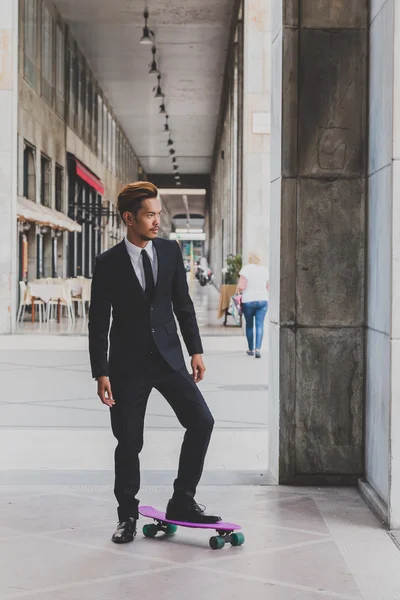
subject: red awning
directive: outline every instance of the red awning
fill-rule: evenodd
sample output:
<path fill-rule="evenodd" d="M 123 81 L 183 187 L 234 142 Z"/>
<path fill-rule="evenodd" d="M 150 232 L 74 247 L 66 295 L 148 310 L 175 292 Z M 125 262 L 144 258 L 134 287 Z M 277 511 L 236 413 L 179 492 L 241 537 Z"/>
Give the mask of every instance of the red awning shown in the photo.
<path fill-rule="evenodd" d="M 100 180 L 87 169 L 83 164 L 76 160 L 76 173 L 81 179 L 87 183 L 96 190 L 99 194 L 104 195 L 104 187 Z"/>

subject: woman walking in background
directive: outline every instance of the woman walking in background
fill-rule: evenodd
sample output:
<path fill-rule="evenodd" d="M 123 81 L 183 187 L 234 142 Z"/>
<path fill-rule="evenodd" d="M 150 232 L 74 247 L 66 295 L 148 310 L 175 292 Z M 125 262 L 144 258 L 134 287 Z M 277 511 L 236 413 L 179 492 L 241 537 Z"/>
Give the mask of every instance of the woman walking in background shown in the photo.
<path fill-rule="evenodd" d="M 238 288 L 242 295 L 242 308 L 246 323 L 246 333 L 248 344 L 248 349 L 247 354 L 261 359 L 261 348 L 264 331 L 264 322 L 268 307 L 269 272 L 265 266 L 262 266 L 259 255 L 255 253 L 249 253 L 248 264 L 241 269 Z M 256 331 L 255 342 L 254 346 L 254 325 Z"/>

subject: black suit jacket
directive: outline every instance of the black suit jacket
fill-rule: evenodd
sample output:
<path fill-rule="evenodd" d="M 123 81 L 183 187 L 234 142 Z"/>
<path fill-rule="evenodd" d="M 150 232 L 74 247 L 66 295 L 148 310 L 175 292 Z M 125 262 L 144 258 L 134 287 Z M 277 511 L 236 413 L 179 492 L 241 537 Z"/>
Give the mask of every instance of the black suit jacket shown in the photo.
<path fill-rule="evenodd" d="M 192 301 L 190 297 L 181 251 L 176 242 L 157 238 L 153 242 L 158 260 L 158 275 L 152 304 L 148 303 L 133 267 L 124 240 L 109 250 L 97 257 L 92 281 L 91 301 L 89 313 L 89 348 L 92 372 L 94 378 L 107 375 L 114 379 L 140 374 L 149 357 L 149 353 L 154 344 L 164 358 L 174 370 L 179 370 L 185 365 L 173 312 L 175 313 L 188 351 L 190 355 L 203 352 L 198 326 Z M 111 312 L 112 310 L 112 324 L 109 332 Z"/>

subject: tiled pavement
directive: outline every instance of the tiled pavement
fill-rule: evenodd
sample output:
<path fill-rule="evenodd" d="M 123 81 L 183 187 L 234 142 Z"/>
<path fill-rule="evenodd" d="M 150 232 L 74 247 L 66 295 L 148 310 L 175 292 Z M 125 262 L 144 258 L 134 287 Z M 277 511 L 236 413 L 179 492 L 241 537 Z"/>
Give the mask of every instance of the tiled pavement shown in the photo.
<path fill-rule="evenodd" d="M 116 546 L 110 540 L 115 521 L 111 486 L 82 484 L 66 486 L 5 486 L 0 488 L 0 599 L 24 598 L 42 600 L 118 600 L 137 598 L 144 600 L 156 598 L 200 600 L 208 596 L 229 600 L 250 597 L 254 600 L 306 600 L 339 599 L 398 600 L 400 596 L 400 553 L 354 489 L 298 489 L 270 487 L 206 486 L 199 490 L 198 499 L 228 519 L 241 523 L 246 537 L 244 546 L 213 551 L 208 546 L 209 532 L 180 528 L 173 537 L 143 538 L 140 529 L 134 544 Z M 141 496 L 143 502 L 163 508 L 170 492 L 162 486 L 144 486 Z"/>
<path fill-rule="evenodd" d="M 110 468 L 113 443 L 106 413 L 98 406 L 88 368 L 85 337 L 35 336 L 0 338 L 0 373 L 3 385 L 0 412 L 0 599 L 23 598 L 42 600 L 151 600 L 158 597 L 174 600 L 201 600 L 209 595 L 221 600 L 234 600 L 248 596 L 255 600 L 306 600 L 329 599 L 400 600 L 400 551 L 354 489 L 316 489 L 231 485 L 235 482 L 253 481 L 243 473 L 243 464 L 254 460 L 254 469 L 266 465 L 259 438 L 267 432 L 267 360 L 249 362 L 243 355 L 243 339 L 235 336 L 210 337 L 204 335 L 209 368 L 203 390 L 217 419 L 214 441 L 203 483 L 197 499 L 228 520 L 241 523 L 246 537 L 245 546 L 214 551 L 208 547 L 209 532 L 179 528 L 174 536 L 145 539 L 140 531 L 133 545 L 117 546 L 109 540 L 115 525 L 115 509 Z M 172 435 L 181 435 L 161 399 L 155 396 L 149 412 L 146 453 L 141 502 L 162 508 L 168 500 L 176 459 Z M 207 304 L 198 312 L 202 326 L 207 326 Z"/>

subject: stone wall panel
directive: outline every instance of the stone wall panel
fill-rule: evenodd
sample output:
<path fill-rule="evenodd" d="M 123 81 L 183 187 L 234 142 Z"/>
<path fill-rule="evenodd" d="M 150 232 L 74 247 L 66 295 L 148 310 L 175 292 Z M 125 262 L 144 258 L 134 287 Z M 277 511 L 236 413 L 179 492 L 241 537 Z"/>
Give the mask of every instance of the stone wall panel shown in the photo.
<path fill-rule="evenodd" d="M 297 305 L 297 323 L 301 325 L 342 326 L 361 326 L 364 322 L 364 274 L 365 214 L 365 183 L 363 179 L 341 180 L 333 180 L 301 179 L 299 183 L 299 194 L 297 212 L 297 283 L 296 287 Z"/>
<path fill-rule="evenodd" d="M 311 28 L 367 28 L 368 0 L 300 0 L 301 6 L 301 26 Z"/>
<path fill-rule="evenodd" d="M 284 26 L 289 27 L 297 27 L 299 23 L 299 0 L 283 0 L 283 22 Z"/>
<path fill-rule="evenodd" d="M 365 31 L 349 30 L 335 31 L 301 30 L 299 48 L 299 108 L 298 157 L 300 176 L 340 177 L 355 177 L 364 175 L 366 158 L 366 129 L 365 125 L 366 109 L 366 55 L 367 47 Z"/>
<path fill-rule="evenodd" d="M 298 330 L 296 338 L 296 425 L 295 434 L 296 456 L 296 474 L 363 474 L 363 376 L 364 360 L 363 347 L 364 331 L 362 327 L 347 329 L 310 328 Z"/>

